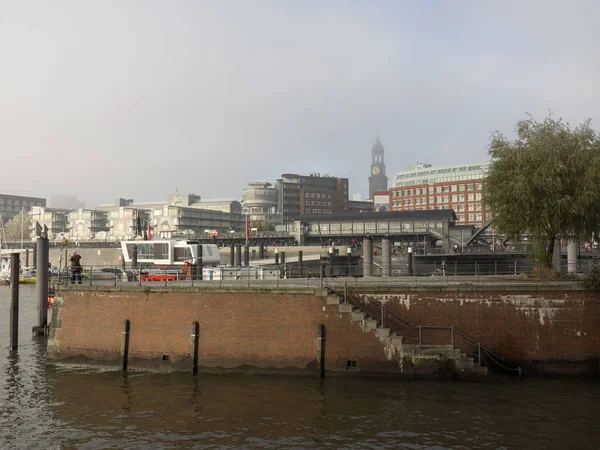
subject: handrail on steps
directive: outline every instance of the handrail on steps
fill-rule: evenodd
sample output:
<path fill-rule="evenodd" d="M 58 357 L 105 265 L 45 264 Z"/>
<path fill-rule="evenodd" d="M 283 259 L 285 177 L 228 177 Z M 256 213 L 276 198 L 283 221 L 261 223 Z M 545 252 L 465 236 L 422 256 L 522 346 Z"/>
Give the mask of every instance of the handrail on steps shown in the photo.
<path fill-rule="evenodd" d="M 503 358 L 458 328 L 452 325 L 448 326 L 415 325 L 410 322 L 395 312 L 386 307 L 383 303 L 377 300 L 372 300 L 370 303 L 380 308 L 382 314 L 381 319 L 381 326 L 384 327 L 384 317 L 389 315 L 402 322 L 408 327 L 419 331 L 419 346 L 422 347 L 422 329 L 451 329 L 452 333 L 451 340 L 454 349 L 454 332 L 473 344 L 477 345 L 478 350 L 477 355 L 478 363 L 481 367 L 483 360 L 490 369 L 491 367 L 490 363 L 485 359 L 485 354 L 498 366 L 505 370 L 518 372 L 519 378 L 523 375 L 530 376 L 522 367 L 515 368 L 509 367 L 509 363 Z M 328 286 L 328 290 L 337 295 L 343 298 L 345 303 L 350 303 L 359 308 L 363 307 L 359 302 L 350 300 L 352 297 L 348 291 L 347 283 L 345 283 L 343 295 Z"/>

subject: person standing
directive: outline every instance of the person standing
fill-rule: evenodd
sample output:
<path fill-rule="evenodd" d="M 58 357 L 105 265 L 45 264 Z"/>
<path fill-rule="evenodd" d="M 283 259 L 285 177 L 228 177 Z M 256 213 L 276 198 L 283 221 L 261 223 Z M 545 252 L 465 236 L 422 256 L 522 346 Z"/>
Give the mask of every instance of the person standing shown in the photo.
<path fill-rule="evenodd" d="M 72 284 L 75 284 L 75 279 L 77 276 L 78 283 L 82 285 L 82 274 L 81 276 L 82 269 L 80 261 L 82 257 L 75 251 L 70 259 L 71 265 L 71 280 Z"/>

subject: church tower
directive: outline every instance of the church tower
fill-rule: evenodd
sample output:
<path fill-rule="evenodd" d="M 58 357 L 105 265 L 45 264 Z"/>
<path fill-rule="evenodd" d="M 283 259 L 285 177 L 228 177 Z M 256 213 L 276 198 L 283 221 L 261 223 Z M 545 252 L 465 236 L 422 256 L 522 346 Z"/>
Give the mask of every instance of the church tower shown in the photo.
<path fill-rule="evenodd" d="M 384 153 L 384 149 L 378 137 L 372 148 L 372 160 L 369 181 L 369 198 L 373 200 L 373 191 L 388 191 L 388 178 L 385 173 Z"/>

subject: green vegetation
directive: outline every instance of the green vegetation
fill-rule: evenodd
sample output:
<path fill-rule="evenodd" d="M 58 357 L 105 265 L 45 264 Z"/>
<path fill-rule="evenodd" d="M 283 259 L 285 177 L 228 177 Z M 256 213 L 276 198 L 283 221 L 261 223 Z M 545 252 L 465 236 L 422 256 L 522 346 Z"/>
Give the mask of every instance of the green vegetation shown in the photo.
<path fill-rule="evenodd" d="M 20 213 L 14 217 L 7 222 L 4 226 L 4 233 L 2 237 L 4 240 L 4 234 L 8 241 L 20 241 L 22 234 L 22 216 Z M 25 240 L 29 240 L 29 236 L 30 232 L 29 227 L 29 214 L 23 214 L 23 235 Z"/>
<path fill-rule="evenodd" d="M 494 213 L 494 223 L 498 231 L 509 236 L 531 233 L 533 240 L 532 252 L 536 263 L 551 264 L 555 240 L 559 238 L 591 238 L 592 234 L 597 235 L 600 222 L 600 141 L 598 133 L 592 129 L 589 120 L 574 128 L 549 114 L 541 123 L 530 117 L 516 123 L 517 138 L 512 142 L 497 131 L 492 136 L 489 152 L 492 160 L 490 169 L 485 180 L 484 201 Z"/>

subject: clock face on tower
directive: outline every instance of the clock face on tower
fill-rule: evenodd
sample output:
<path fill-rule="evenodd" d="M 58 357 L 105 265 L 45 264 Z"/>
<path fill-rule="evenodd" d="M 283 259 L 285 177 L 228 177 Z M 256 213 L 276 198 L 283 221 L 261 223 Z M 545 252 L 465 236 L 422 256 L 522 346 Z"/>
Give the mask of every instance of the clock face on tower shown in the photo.
<path fill-rule="evenodd" d="M 372 173 L 375 175 L 377 175 L 378 174 L 380 170 L 379 167 L 373 167 L 372 169 Z"/>

